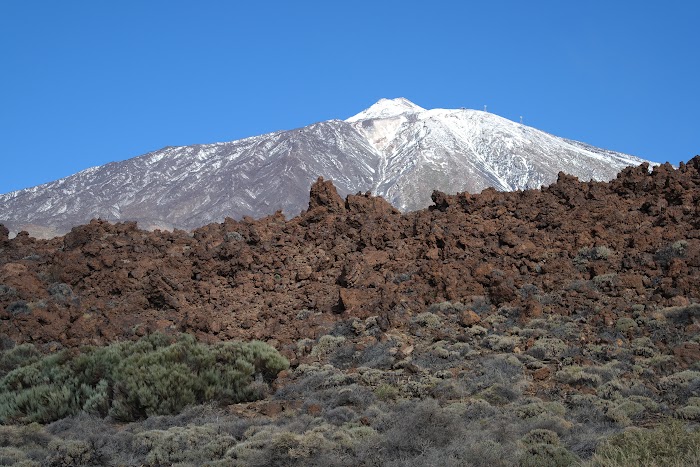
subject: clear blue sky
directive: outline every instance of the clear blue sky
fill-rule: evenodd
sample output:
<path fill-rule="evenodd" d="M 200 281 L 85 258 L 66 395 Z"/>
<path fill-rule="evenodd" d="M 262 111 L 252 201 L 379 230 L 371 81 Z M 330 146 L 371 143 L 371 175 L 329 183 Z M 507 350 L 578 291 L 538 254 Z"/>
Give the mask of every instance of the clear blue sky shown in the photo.
<path fill-rule="evenodd" d="M 96 1 L 92 0 L 0 0 L 0 193 L 55 180 L 88 167 L 133 157 L 165 146 L 226 141 L 355 114 L 382 97 L 405 97 L 425 108 L 483 108 L 516 121 L 523 114 L 526 124 L 564 137 L 662 162 L 678 163 L 700 153 L 700 1 L 641 2 L 637 1 L 540 2 L 536 1 L 287 1 L 268 2 L 145 0 Z"/>

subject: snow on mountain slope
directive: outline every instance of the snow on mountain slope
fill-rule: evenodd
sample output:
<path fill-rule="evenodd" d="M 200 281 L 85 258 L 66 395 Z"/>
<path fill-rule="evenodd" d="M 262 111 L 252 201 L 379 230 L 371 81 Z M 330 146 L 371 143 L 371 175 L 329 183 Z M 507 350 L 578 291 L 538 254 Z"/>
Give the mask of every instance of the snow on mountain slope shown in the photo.
<path fill-rule="evenodd" d="M 478 192 L 489 186 L 504 190 L 535 188 L 554 181 L 560 170 L 584 179 L 608 180 L 626 166 L 643 163 L 641 159 L 557 137 L 489 113 L 474 110 L 424 109 L 403 98 L 382 100 L 347 120 L 332 120 L 289 131 L 281 131 L 231 142 L 166 148 L 134 158 L 88 169 L 57 181 L 0 196 L 0 220 L 14 232 L 27 229 L 33 235 L 48 237 L 68 231 L 71 227 L 99 217 L 110 220 L 137 220 L 142 228 L 190 229 L 228 217 L 260 217 L 281 210 L 290 217 L 307 207 L 309 186 L 319 176 L 332 180 L 342 195 L 369 190 L 384 197 L 403 211 L 417 209 L 431 205 L 430 195 L 434 189 L 450 193 L 462 191 Z"/>
<path fill-rule="evenodd" d="M 333 121 L 315 124 L 301 129 L 274 133 L 232 142 L 182 147 L 168 147 L 139 157 L 86 170 L 54 182 L 0 196 L 0 221 L 15 231 L 26 228 L 36 230 L 37 226 L 47 226 L 52 234 L 68 231 L 73 226 L 98 217 L 109 220 L 137 220 L 142 227 L 151 229 L 194 228 L 225 217 L 262 216 L 280 209 L 289 215 L 296 215 L 307 206 L 309 184 L 320 174 L 332 179 L 343 193 L 355 192 L 358 186 L 371 187 L 378 156 L 366 141 L 346 122 Z"/>
<path fill-rule="evenodd" d="M 356 122 L 361 120 L 390 118 L 405 114 L 411 114 L 425 111 L 425 109 L 420 107 L 404 98 L 388 99 L 383 98 L 367 109 L 350 118 L 346 119 L 347 122 Z"/>
<path fill-rule="evenodd" d="M 629 165 L 638 165 L 644 161 L 635 157 L 604 150 L 573 141 L 560 138 L 487 112 L 465 109 L 454 110 L 440 109 L 418 111 L 412 109 L 405 112 L 386 112 L 387 116 L 375 117 L 367 111 L 348 119 L 383 157 L 373 190 L 403 210 L 413 210 L 430 204 L 430 195 L 433 189 L 451 193 L 462 191 L 479 192 L 487 187 L 510 191 L 539 187 L 554 181 L 560 170 L 584 180 L 605 180 L 613 178 L 623 168 Z"/>

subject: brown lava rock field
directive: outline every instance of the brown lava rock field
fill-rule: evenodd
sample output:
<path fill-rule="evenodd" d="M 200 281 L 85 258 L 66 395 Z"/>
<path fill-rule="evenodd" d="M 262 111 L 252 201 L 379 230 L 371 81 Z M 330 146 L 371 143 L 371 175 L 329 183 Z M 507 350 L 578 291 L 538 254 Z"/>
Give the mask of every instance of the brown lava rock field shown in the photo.
<path fill-rule="evenodd" d="M 16 342 L 46 343 L 61 346 L 105 343 L 154 331 L 185 331 L 210 340 L 239 338 L 271 341 L 293 359 L 298 339 L 319 337 L 341 320 L 374 316 L 382 332 L 403 328 L 414 316 L 441 302 L 460 302 L 465 305 L 444 331 L 458 333 L 496 313 L 519 325 L 551 315 L 573 316 L 580 327 L 581 342 L 597 341 L 624 318 L 650 318 L 666 307 L 683 307 L 700 302 L 700 156 L 676 169 L 664 164 L 649 172 L 647 167 L 628 168 L 610 183 L 582 182 L 561 173 L 558 182 L 544 189 L 509 193 L 488 189 L 478 195 L 433 193 L 435 207 L 403 215 L 382 199 L 363 193 L 340 199 L 331 182 L 320 179 L 312 186 L 308 210 L 288 221 L 281 215 L 208 225 L 192 232 L 143 232 L 133 223 L 112 224 L 97 219 L 53 240 L 36 240 L 21 233 L 12 240 L 0 236 L 0 331 Z M 700 329 L 690 313 L 675 318 L 676 332 L 693 337 Z M 676 350 L 680 358 L 694 352 L 690 347 Z M 646 333 L 637 325 L 628 335 Z M 654 342 L 664 348 L 663 339 Z"/>

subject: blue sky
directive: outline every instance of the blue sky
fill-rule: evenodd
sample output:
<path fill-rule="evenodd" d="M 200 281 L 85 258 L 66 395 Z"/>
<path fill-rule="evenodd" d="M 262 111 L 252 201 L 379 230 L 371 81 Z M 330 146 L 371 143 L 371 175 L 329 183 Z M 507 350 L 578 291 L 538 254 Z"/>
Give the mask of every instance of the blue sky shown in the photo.
<path fill-rule="evenodd" d="M 334 118 L 348 118 L 383 97 L 405 97 L 425 108 L 483 108 L 516 121 L 523 114 L 525 123 L 556 135 L 662 162 L 678 163 L 700 154 L 700 36 L 696 33 L 700 2 L 590 1 L 586 2 L 534 1 L 319 1 L 272 2 L 119 0 L 114 2 L 63 0 L 0 0 L 0 194 L 54 180 L 88 167 L 133 157 L 165 146 L 227 141 Z"/>

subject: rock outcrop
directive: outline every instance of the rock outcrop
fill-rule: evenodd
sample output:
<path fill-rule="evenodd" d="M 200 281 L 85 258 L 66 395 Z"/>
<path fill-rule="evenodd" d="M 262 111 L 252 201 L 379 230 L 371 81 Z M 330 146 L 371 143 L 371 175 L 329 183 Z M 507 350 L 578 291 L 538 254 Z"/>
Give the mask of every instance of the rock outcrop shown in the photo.
<path fill-rule="evenodd" d="M 382 199 L 364 193 L 341 198 L 330 181 L 320 179 L 312 186 L 308 210 L 289 221 L 280 213 L 257 220 L 249 218 L 201 227 L 191 234 L 178 230 L 171 232 L 139 230 L 135 223 L 112 224 L 98 219 L 51 240 L 36 240 L 23 233 L 9 240 L 6 229 L 0 227 L 0 333 L 10 340 L 60 346 L 102 343 L 139 336 L 152 331 L 190 332 L 210 341 L 240 338 L 268 340 L 292 357 L 301 338 L 314 338 L 329 331 L 340 319 L 374 317 L 383 331 L 405 326 L 410 317 L 425 311 L 431 305 L 448 301 L 464 304 L 454 318 L 460 326 L 489 326 L 487 317 L 497 314 L 515 325 L 549 314 L 575 315 L 585 339 L 598 339 L 625 318 L 636 319 L 700 302 L 700 155 L 676 169 L 667 164 L 649 171 L 646 165 L 625 169 L 611 182 L 582 182 L 561 173 L 557 182 L 540 190 L 505 192 L 488 189 L 479 194 L 433 194 L 434 207 L 403 215 Z M 678 332 L 690 335 L 700 331 L 697 315 L 678 319 Z M 697 348 L 677 349 L 678 359 L 694 358 Z M 650 331 L 630 328 L 629 332 L 642 337 Z M 662 347 L 664 336 L 654 336 Z"/>

